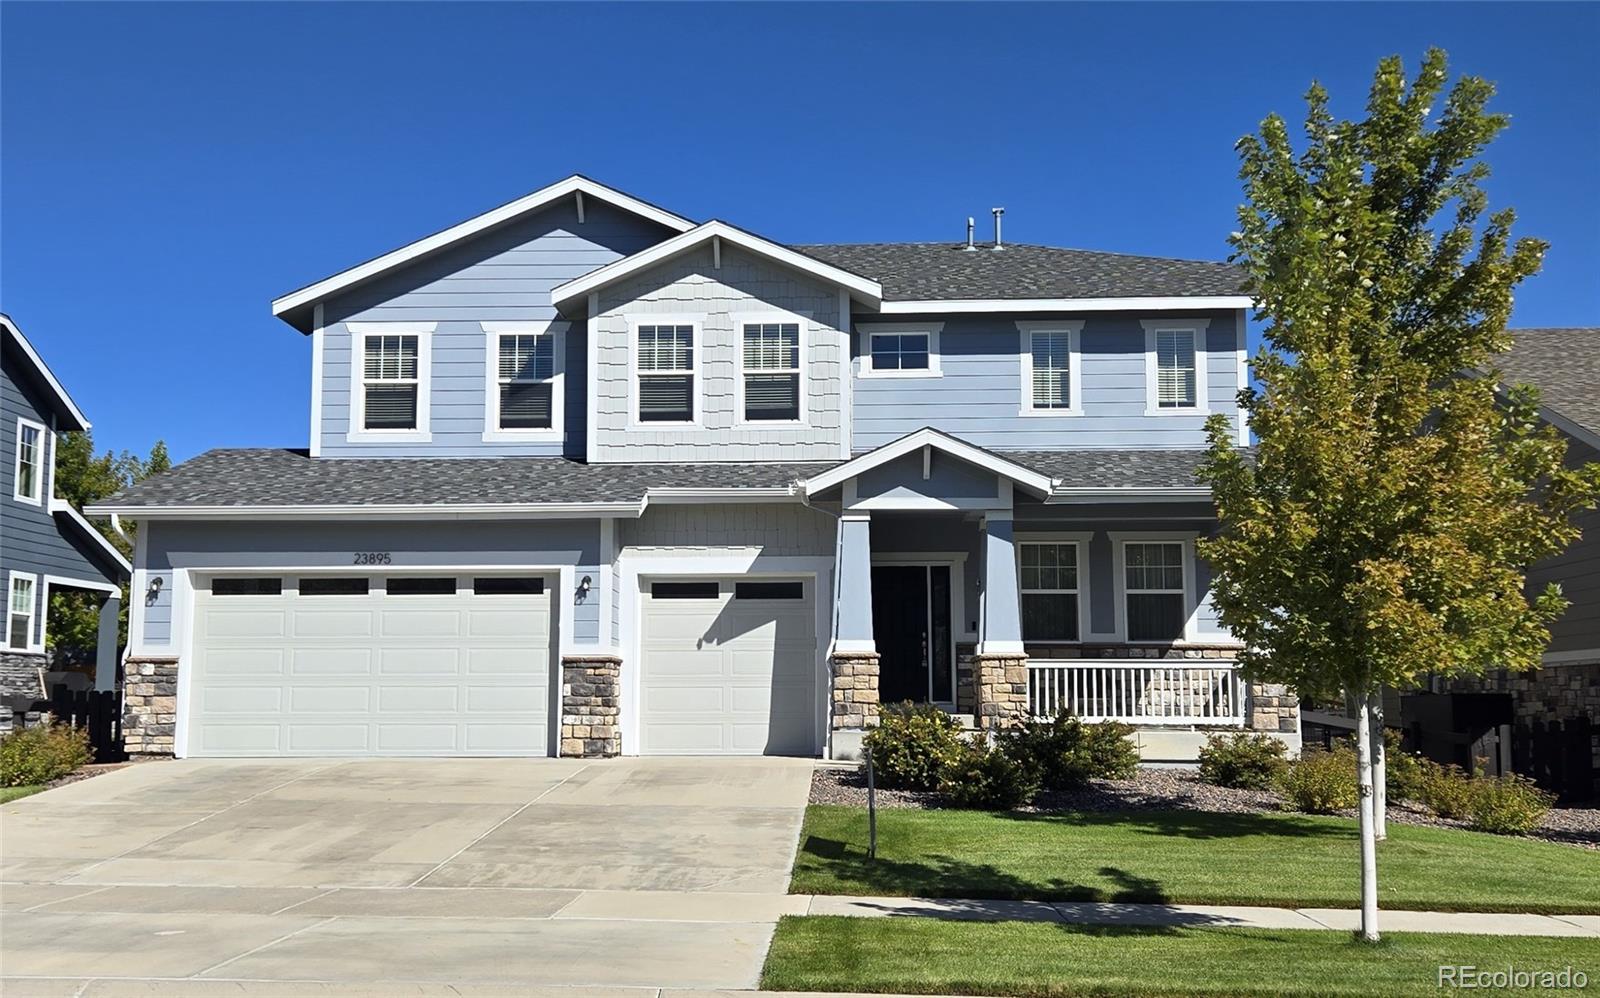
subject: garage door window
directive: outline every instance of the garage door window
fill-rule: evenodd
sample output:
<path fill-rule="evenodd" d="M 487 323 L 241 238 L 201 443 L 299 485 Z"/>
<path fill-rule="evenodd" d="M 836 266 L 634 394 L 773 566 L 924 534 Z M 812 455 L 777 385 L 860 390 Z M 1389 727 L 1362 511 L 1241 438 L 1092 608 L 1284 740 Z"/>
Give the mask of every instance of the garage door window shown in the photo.
<path fill-rule="evenodd" d="M 282 590 L 282 579 L 275 577 L 236 577 L 213 579 L 211 592 L 214 596 L 279 595 Z"/>
<path fill-rule="evenodd" d="M 716 581 L 710 582 L 660 582 L 652 584 L 651 594 L 654 599 L 678 599 L 682 600 L 699 599 L 716 599 L 719 595 L 719 586 Z"/>
<path fill-rule="evenodd" d="M 804 598 L 803 582 L 794 582 L 738 582 L 735 587 L 735 598 L 742 600 L 800 600 Z"/>
<path fill-rule="evenodd" d="M 474 579 L 473 591 L 477 595 L 541 595 L 545 589 L 544 579 L 536 577 L 482 577 Z"/>
<path fill-rule="evenodd" d="M 369 580 L 364 577 L 340 577 L 336 578 L 301 578 L 298 590 L 302 596 L 328 596 L 367 595 L 369 588 Z"/>
<path fill-rule="evenodd" d="M 435 595 L 450 595 L 456 592 L 456 580 L 452 577 L 416 577 L 412 578 L 392 578 L 387 581 L 387 593 L 392 596 Z"/>

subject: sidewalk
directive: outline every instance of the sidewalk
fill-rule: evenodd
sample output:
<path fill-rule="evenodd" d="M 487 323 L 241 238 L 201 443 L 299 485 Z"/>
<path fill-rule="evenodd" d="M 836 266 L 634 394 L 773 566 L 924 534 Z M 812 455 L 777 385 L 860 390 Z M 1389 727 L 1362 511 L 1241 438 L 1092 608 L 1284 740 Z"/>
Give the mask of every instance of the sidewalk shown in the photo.
<path fill-rule="evenodd" d="M 804 914 L 858 917 L 926 917 L 952 920 L 1049 922 L 1091 925 L 1223 927 L 1354 931 L 1359 925 L 1359 911 L 1351 909 L 1059 902 L 833 896 L 813 895 Z M 1500 936 L 1555 936 L 1600 938 L 1600 915 L 1573 915 L 1553 916 L 1518 913 L 1464 913 L 1379 910 L 1379 924 L 1382 931 L 1476 934 Z"/>

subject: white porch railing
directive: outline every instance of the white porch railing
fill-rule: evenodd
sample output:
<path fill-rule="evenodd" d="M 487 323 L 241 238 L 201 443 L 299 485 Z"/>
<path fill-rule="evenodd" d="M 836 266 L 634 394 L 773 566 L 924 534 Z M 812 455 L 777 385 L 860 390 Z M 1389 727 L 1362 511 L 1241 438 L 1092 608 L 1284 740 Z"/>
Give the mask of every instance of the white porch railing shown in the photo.
<path fill-rule="evenodd" d="M 1030 712 L 1037 718 L 1050 718 L 1064 709 L 1087 722 L 1111 720 L 1140 725 L 1243 725 L 1245 717 L 1244 686 L 1234 666 L 1192 663 L 1152 664 L 1078 660 L 1030 660 L 1027 667 Z"/>

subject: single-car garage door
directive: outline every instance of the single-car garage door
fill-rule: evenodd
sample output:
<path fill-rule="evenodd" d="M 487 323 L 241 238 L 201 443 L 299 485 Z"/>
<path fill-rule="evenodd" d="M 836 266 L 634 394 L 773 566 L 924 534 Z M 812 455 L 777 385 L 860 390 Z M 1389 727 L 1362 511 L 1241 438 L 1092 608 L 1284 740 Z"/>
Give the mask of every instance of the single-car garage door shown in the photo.
<path fill-rule="evenodd" d="M 551 674 L 550 601 L 542 576 L 395 576 L 221 576 L 196 582 L 193 670 L 190 681 L 188 754 L 197 756 L 434 755 L 537 756 L 548 754 Z"/>
<path fill-rule="evenodd" d="M 817 650 L 812 580 L 727 580 L 649 581 L 642 585 L 640 748 L 642 754 L 816 755 L 818 738 L 816 694 Z"/>

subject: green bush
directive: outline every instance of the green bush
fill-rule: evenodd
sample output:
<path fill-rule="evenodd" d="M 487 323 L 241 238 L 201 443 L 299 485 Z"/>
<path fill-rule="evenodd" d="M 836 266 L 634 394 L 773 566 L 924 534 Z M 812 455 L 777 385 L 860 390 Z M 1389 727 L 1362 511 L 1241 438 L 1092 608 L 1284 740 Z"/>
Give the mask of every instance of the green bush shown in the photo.
<path fill-rule="evenodd" d="M 1229 736 L 1211 735 L 1199 753 L 1199 774 L 1202 782 L 1223 787 L 1256 790 L 1267 790 L 1275 786 L 1287 768 L 1287 745 L 1282 741 L 1262 733 L 1240 732 Z"/>
<path fill-rule="evenodd" d="M 1077 769 L 1085 779 L 1127 779 L 1135 776 L 1139 761 L 1138 748 L 1132 739 L 1135 729 L 1130 725 L 1109 721 L 1084 726 L 1084 740 L 1078 756 Z"/>
<path fill-rule="evenodd" d="M 1035 771 L 1046 789 L 1065 790 L 1081 786 L 1090 779 L 1122 779 L 1132 776 L 1138 765 L 1138 750 L 1129 737 L 1134 730 L 1129 726 L 1108 721 L 1087 726 L 1066 711 L 1046 721 L 1029 720 L 1006 736 L 999 746 L 1008 756 Z"/>
<path fill-rule="evenodd" d="M 1484 777 L 1473 780 L 1474 788 L 1470 801 L 1468 818 L 1469 826 L 1475 830 L 1504 835 L 1526 834 L 1539 826 L 1555 801 L 1555 796 L 1539 788 L 1529 779 L 1515 774 L 1497 778 Z"/>
<path fill-rule="evenodd" d="M 87 730 L 40 724 L 11 733 L 0 740 L 0 786 L 12 787 L 45 783 L 71 773 L 89 761 L 91 756 Z"/>
<path fill-rule="evenodd" d="M 1424 792 L 1424 776 L 1423 759 L 1419 754 L 1405 752 L 1402 747 L 1402 736 L 1397 730 L 1388 728 L 1385 732 L 1386 788 L 1387 799 L 1392 802 L 1422 802 Z"/>
<path fill-rule="evenodd" d="M 884 788 L 929 791 L 939 789 L 944 766 L 962 746 L 959 722 L 934 705 L 906 703 L 887 705 L 881 710 L 880 724 L 865 735 L 864 744 L 871 753 L 876 779 Z"/>
<path fill-rule="evenodd" d="M 1332 751 L 1308 751 L 1298 760 L 1290 764 L 1280 780 L 1280 787 L 1288 805 L 1302 813 L 1329 814 L 1356 807 L 1360 803 L 1355 751 L 1342 746 Z"/>
<path fill-rule="evenodd" d="M 1452 820 L 1465 820 L 1471 815 L 1478 788 L 1476 781 L 1459 767 L 1441 764 L 1427 759 L 1420 759 L 1418 765 L 1420 772 L 1420 791 L 1416 799 L 1440 817 Z"/>
<path fill-rule="evenodd" d="M 955 807 L 990 810 L 1012 810 L 1028 802 L 1040 790 L 1040 773 L 1031 762 L 1020 759 L 998 747 L 990 747 L 980 735 L 968 742 L 961 742 L 946 764 L 940 789 L 946 800 Z"/>

